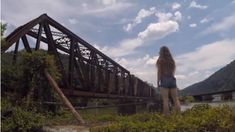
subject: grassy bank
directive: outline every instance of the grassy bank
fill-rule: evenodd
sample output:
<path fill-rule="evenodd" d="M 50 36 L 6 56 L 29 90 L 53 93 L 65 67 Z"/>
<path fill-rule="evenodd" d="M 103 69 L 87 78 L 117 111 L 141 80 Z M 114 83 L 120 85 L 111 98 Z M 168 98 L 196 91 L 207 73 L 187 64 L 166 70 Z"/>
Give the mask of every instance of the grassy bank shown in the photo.
<path fill-rule="evenodd" d="M 116 113 L 116 109 L 112 108 L 95 110 L 81 110 L 79 111 L 87 123 L 86 127 L 90 127 L 90 131 L 95 132 L 101 132 L 105 131 L 112 132 L 129 132 L 158 131 L 181 132 L 186 131 L 184 132 L 192 131 L 190 132 L 205 131 L 216 131 L 218 132 L 231 131 L 235 130 L 235 108 L 227 105 L 222 106 L 218 107 L 212 107 L 208 105 L 204 104 L 200 104 L 192 107 L 192 108 L 180 113 L 173 113 L 170 117 L 165 117 L 158 113 L 139 113 L 134 115 L 126 116 L 120 116 Z M 36 110 L 32 109 L 25 109 L 24 106 L 13 106 L 8 102 L 2 99 L 1 105 L 2 115 L 2 119 L 1 130 L 4 131 L 32 131 L 40 130 L 42 126 L 71 125 L 77 125 L 77 122 L 73 116 L 70 112 L 64 109 L 59 110 L 56 114 L 52 113 L 41 113 Z M 10 110 L 9 112 L 6 110 Z"/>
<path fill-rule="evenodd" d="M 196 132 L 200 131 L 204 132 L 208 131 L 213 132 L 235 131 L 235 108 L 227 106 L 213 107 L 213 108 L 208 105 L 196 105 L 190 109 L 178 114 L 174 112 L 170 117 L 165 117 L 157 113 L 153 114 L 150 113 L 138 114 L 126 117 L 118 116 L 110 118 L 109 119 L 110 124 L 102 126 L 98 126 L 91 128 L 91 132 L 101 132 L 105 131 L 112 132 L 141 132 L 145 131 L 147 132 L 152 131 L 157 132 L 155 131 L 163 132 L 161 131 L 178 132 Z"/>

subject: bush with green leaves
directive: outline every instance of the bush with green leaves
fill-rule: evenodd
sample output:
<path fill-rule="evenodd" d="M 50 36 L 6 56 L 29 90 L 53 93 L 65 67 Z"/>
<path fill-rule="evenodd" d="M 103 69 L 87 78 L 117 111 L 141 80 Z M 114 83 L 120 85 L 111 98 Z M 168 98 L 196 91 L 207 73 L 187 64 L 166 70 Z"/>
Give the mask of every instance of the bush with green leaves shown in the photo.
<path fill-rule="evenodd" d="M 4 46 L 5 44 L 5 38 L 3 36 L 7 26 L 7 24 L 3 24 L 1 21 L 0 25 L 1 23 L 1 37 L 0 35 L 1 42 L 1 46 Z"/>
<path fill-rule="evenodd" d="M 182 96 L 179 98 L 181 102 L 187 104 L 195 101 L 194 97 L 192 96 Z"/>
<path fill-rule="evenodd" d="M 164 131 L 171 132 L 189 132 L 208 131 L 212 132 L 216 131 L 218 132 L 231 131 L 235 130 L 235 108 L 227 106 L 215 107 L 211 107 L 205 103 L 201 105 L 196 105 L 191 109 L 186 110 L 185 112 L 179 113 L 172 113 L 172 115 L 168 117 L 165 117 L 157 113 L 153 114 L 148 113 L 132 115 L 132 116 L 117 117 L 117 118 L 107 125 L 103 126 L 97 126 L 90 129 L 93 132 L 106 132 L 104 131 L 111 132 L 147 132 L 151 131 L 156 132 L 160 132 Z"/>
<path fill-rule="evenodd" d="M 23 107 L 25 106 L 13 106 L 9 100 L 7 99 L 2 99 L 1 106 L 1 118 L 2 122 L 1 126 L 2 126 L 1 130 L 4 131 L 29 131 L 38 130 L 42 127 L 46 120 L 46 116 L 41 113 L 37 112 L 38 111 L 34 109 L 28 110 L 30 109 Z"/>
<path fill-rule="evenodd" d="M 42 74 L 43 74 L 46 69 L 51 75 L 54 79 L 59 80 L 61 75 L 60 74 L 58 71 L 58 67 L 57 69 L 55 59 L 53 55 L 49 55 L 46 51 L 41 50 L 39 51 L 35 51 L 31 53 L 27 52 L 21 52 L 20 56 L 22 57 L 22 64 L 23 64 L 25 68 L 23 69 L 25 70 L 31 74 L 37 74 L 35 73 Z"/>
<path fill-rule="evenodd" d="M 44 74 L 44 70 L 46 70 L 51 74 L 54 79 L 58 80 L 60 79 L 60 75 L 56 66 L 53 55 L 48 55 L 46 51 L 37 51 L 30 53 L 23 51 L 19 52 L 18 62 L 16 64 L 12 65 L 9 59 L 13 59 L 10 53 L 6 53 L 2 58 L 2 65 L 1 86 L 2 92 L 1 106 L 2 126 L 2 131 L 28 131 L 39 128 L 46 123 L 45 119 L 49 117 L 48 110 L 54 112 L 56 108 L 50 106 L 39 103 L 45 101 L 51 101 L 48 99 L 56 99 L 57 95 L 53 92 L 48 83 L 46 79 Z"/>
<path fill-rule="evenodd" d="M 12 95 L 13 99 L 14 97 L 16 101 L 29 100 L 29 98 L 32 98 L 31 101 L 41 101 L 50 99 L 52 95 L 52 97 L 56 97 L 56 96 L 52 91 L 44 74 L 44 70 L 47 70 L 55 80 L 59 80 L 61 76 L 56 65 L 55 60 L 53 55 L 49 55 L 46 51 L 40 51 L 35 51 L 31 53 L 29 53 L 24 51 L 20 51 L 19 54 L 18 61 L 17 63 L 13 65 L 6 60 L 7 59 L 11 59 L 11 53 L 5 53 L 5 54 L 2 58 L 2 79 L 1 77 L 2 94 L 3 96 Z"/>

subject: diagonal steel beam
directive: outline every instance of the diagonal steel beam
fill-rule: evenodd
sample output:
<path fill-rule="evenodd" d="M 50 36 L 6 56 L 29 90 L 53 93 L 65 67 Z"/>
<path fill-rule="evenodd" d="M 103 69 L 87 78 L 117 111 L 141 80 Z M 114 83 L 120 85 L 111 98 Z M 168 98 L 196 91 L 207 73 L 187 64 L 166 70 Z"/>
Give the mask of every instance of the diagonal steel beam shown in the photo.
<path fill-rule="evenodd" d="M 60 71 L 62 72 L 62 79 L 64 83 L 67 88 L 70 88 L 70 85 L 69 85 L 67 76 L 63 65 L 61 61 L 61 59 L 59 55 L 55 46 L 55 43 L 52 36 L 50 28 L 48 24 L 49 23 L 44 22 L 43 25 L 46 35 L 48 42 L 48 49 L 49 53 L 51 49 L 51 51 L 55 56 L 57 60 L 57 61 L 59 64 Z"/>
<path fill-rule="evenodd" d="M 19 44 L 19 39 L 16 43 L 13 56 L 13 60 L 12 64 L 15 64 L 17 59 L 17 56 Z"/>
<path fill-rule="evenodd" d="M 1 46 L 1 50 L 3 54 L 10 46 L 11 46 L 22 37 L 32 28 L 38 24 L 39 23 L 45 20 L 46 18 L 47 20 L 47 16 L 48 15 L 44 14 L 35 19 L 29 22 L 22 26 L 21 26 L 14 31 L 6 37 L 6 44 Z"/>
<path fill-rule="evenodd" d="M 27 39 L 26 35 L 23 35 L 22 37 L 22 41 L 26 50 L 26 51 L 31 53 L 32 51 L 29 45 L 29 43 Z"/>
<path fill-rule="evenodd" d="M 42 23 L 39 23 L 39 28 L 37 38 L 35 50 L 38 50 L 40 46 L 41 36 L 42 38 L 41 34 L 42 36 Z"/>

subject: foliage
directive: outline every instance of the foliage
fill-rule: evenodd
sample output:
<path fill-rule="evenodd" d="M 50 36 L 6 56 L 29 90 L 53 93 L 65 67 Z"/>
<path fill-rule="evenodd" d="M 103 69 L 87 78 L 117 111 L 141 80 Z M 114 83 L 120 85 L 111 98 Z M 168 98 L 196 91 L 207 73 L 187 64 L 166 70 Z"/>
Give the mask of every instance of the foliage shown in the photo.
<path fill-rule="evenodd" d="M 177 113 L 172 113 L 172 115 L 168 117 L 165 117 L 156 113 L 154 114 L 147 113 L 121 117 L 120 116 L 113 119 L 112 118 L 112 122 L 107 125 L 103 126 L 97 126 L 90 129 L 93 132 L 101 132 L 105 131 L 112 132 L 131 132 L 154 131 L 159 132 L 163 131 L 176 132 L 186 132 L 191 131 L 189 132 L 206 131 L 231 131 L 235 129 L 235 109 L 228 106 L 214 107 L 213 108 L 208 105 L 202 104 L 204 105 L 195 105 L 193 108 L 179 114 Z"/>
<path fill-rule="evenodd" d="M 79 112 L 83 118 L 88 124 L 93 124 L 107 122 L 111 122 L 115 120 L 119 117 L 117 113 L 117 108 L 105 108 L 103 109 L 89 109 L 79 110 Z"/>
<path fill-rule="evenodd" d="M 29 70 L 27 71 L 31 73 L 31 74 L 40 73 L 44 73 L 45 68 L 52 76 L 54 78 L 57 80 L 60 79 L 60 75 L 57 68 L 55 64 L 54 57 L 53 55 L 47 55 L 49 54 L 45 51 L 36 51 L 31 53 L 27 52 L 22 52 L 21 55 L 23 59 L 22 63 L 25 65 L 25 70 Z"/>
<path fill-rule="evenodd" d="M 45 123 L 45 125 L 63 125 L 77 123 L 77 119 L 76 121 L 75 118 L 74 118 L 72 113 L 68 110 L 62 109 L 62 108 L 56 112 L 56 114 L 49 112 L 46 114 L 48 120 Z"/>
<path fill-rule="evenodd" d="M 6 29 L 7 24 L 5 24 L 1 23 L 1 46 L 5 44 L 5 41 L 3 36 Z"/>
<path fill-rule="evenodd" d="M 2 98 L 1 105 L 1 124 L 2 128 L 0 129 L 3 131 L 40 131 L 43 125 L 59 125 L 74 124 L 78 122 L 74 119 L 74 118 L 71 112 L 62 108 L 55 113 L 49 112 L 41 112 L 37 110 L 37 107 L 30 107 L 30 109 L 24 105 L 13 105 L 11 100 L 10 100 L 6 98 Z"/>
<path fill-rule="evenodd" d="M 187 104 L 195 101 L 194 97 L 192 96 L 181 96 L 180 99 L 180 101 Z"/>
<path fill-rule="evenodd" d="M 2 98 L 1 102 L 2 130 L 5 131 L 30 131 L 35 129 L 39 129 L 44 124 L 48 123 L 46 119 L 53 120 L 53 116 L 57 116 L 61 118 L 65 118 L 64 114 L 57 115 L 57 113 L 50 114 L 47 110 L 55 112 L 51 106 L 47 105 L 40 104 L 37 102 L 47 101 L 51 101 L 49 100 L 56 97 L 52 92 L 44 75 L 45 68 L 56 80 L 60 80 L 60 75 L 55 64 L 53 56 L 49 55 L 44 51 L 36 51 L 32 53 L 28 53 L 24 51 L 19 52 L 18 63 L 12 65 L 10 60 L 12 59 L 11 53 L 5 53 L 2 57 L 2 75 L 1 80 Z M 54 95 L 52 98 L 51 95 Z"/>
<path fill-rule="evenodd" d="M 36 51 L 32 53 L 24 52 L 26 51 L 21 51 L 20 53 L 19 51 L 18 63 L 17 63 L 13 65 L 9 63 L 9 59 L 11 59 L 11 53 L 5 53 L 2 57 L 2 74 L 1 83 L 3 96 L 6 93 L 17 94 L 16 98 L 24 98 L 27 96 L 26 95 L 30 94 L 29 91 L 34 92 L 35 96 L 39 96 L 35 98 L 37 99 L 41 96 L 46 96 L 44 97 L 50 96 L 50 89 L 44 74 L 44 70 L 46 69 L 52 76 L 54 78 L 58 80 L 60 79 L 60 75 L 57 68 L 55 63 L 54 58 L 52 55 L 48 55 L 45 51 Z M 42 93 L 43 91 L 43 95 L 41 95 Z"/>
<path fill-rule="evenodd" d="M 44 123 L 46 119 L 46 117 L 42 114 L 39 113 L 35 110 L 29 110 L 25 108 L 22 106 L 13 106 L 8 99 L 3 99 L 1 103 L 2 119 L 2 126 L 1 130 L 4 131 L 21 131 L 36 130 L 40 129 Z"/>
<path fill-rule="evenodd" d="M 1 85 L 2 95 L 4 95 L 6 93 L 12 93 L 17 90 L 19 89 L 23 89 L 25 82 L 24 84 L 23 77 L 23 71 L 21 70 L 21 66 L 19 65 L 9 65 L 4 63 L 3 56 L 2 57 L 1 74 Z"/>

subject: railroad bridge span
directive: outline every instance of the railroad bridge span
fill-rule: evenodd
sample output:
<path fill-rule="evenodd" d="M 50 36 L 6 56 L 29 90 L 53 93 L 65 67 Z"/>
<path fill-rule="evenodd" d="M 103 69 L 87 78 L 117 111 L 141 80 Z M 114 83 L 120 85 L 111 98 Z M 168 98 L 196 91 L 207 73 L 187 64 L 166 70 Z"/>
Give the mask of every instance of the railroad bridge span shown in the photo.
<path fill-rule="evenodd" d="M 61 82 L 59 86 L 64 94 L 68 97 L 77 97 L 96 98 L 119 99 L 132 101 L 139 100 L 149 100 L 153 99 L 156 95 L 155 89 L 153 86 L 131 74 L 129 71 L 94 47 L 86 41 L 72 32 L 62 25 L 51 18 L 46 14 L 42 14 L 42 15 L 19 27 L 7 36 L 5 40 L 6 44 L 1 47 L 2 54 L 13 45 L 14 48 L 12 62 L 16 64 L 19 48 L 21 43 L 25 50 L 31 53 L 40 49 L 40 44 L 46 44 L 48 48 L 47 47 L 47 52 L 54 55 L 58 65 L 58 68 L 62 76 Z M 68 61 L 67 63 L 63 63 L 61 53 L 65 54 Z"/>

